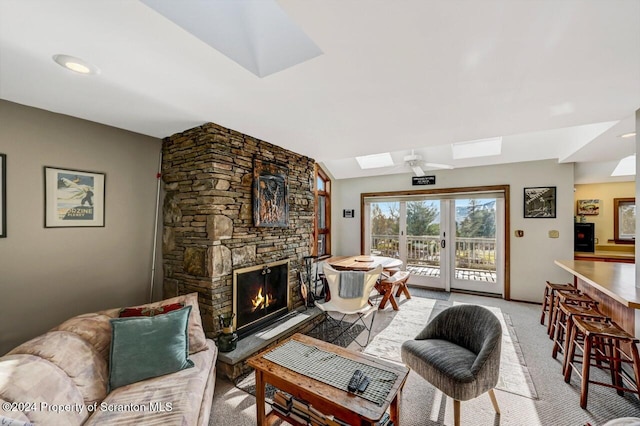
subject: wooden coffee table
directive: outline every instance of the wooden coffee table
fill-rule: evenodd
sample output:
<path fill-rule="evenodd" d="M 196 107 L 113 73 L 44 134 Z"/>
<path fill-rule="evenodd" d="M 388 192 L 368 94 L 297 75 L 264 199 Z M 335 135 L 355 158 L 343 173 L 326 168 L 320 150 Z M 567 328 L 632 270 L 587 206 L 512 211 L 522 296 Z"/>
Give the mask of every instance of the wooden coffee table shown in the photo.
<path fill-rule="evenodd" d="M 295 398 L 304 400 L 323 413 L 330 414 L 351 425 L 372 425 L 381 419 L 385 412 L 389 409 L 390 416 L 395 425 L 399 425 L 400 412 L 401 392 L 409 372 L 407 367 L 356 352 L 298 333 L 290 338 L 305 344 L 315 346 L 324 351 L 333 353 L 349 359 L 397 374 L 397 378 L 384 402 L 381 406 L 358 396 L 298 373 L 266 359 L 264 355 L 280 346 L 273 347 L 249 359 L 247 364 L 255 369 L 257 421 L 257 426 L 270 425 L 276 418 L 281 418 L 295 425 L 296 422 L 273 410 L 266 416 L 265 411 L 265 386 L 267 382 L 275 387 L 290 394 Z"/>

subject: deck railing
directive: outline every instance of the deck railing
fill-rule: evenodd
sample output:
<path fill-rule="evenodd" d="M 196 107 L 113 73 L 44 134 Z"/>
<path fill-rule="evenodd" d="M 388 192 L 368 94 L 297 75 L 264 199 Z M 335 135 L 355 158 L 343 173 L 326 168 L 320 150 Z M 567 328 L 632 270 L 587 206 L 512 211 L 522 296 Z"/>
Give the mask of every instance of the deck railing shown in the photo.
<path fill-rule="evenodd" d="M 468 238 L 456 237 L 456 267 L 463 268 L 485 270 L 496 270 L 496 238 Z M 407 236 L 407 264 L 421 266 L 440 266 L 440 236 Z M 371 241 L 371 253 L 383 256 L 400 258 L 399 241 L 398 235 L 373 235 Z"/>

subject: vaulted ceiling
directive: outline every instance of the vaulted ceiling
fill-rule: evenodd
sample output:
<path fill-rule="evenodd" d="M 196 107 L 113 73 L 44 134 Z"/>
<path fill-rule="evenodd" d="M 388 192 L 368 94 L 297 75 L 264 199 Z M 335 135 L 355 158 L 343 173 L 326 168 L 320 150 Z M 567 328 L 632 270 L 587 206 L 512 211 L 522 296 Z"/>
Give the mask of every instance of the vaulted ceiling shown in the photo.
<path fill-rule="evenodd" d="M 0 98 L 161 138 L 211 121 L 322 161 L 336 178 L 404 172 L 401 159 L 413 149 L 427 161 L 463 167 L 540 159 L 587 163 L 586 170 L 604 169 L 603 175 L 621 158 L 635 152 L 635 141 L 618 137 L 635 129 L 634 111 L 640 107 L 640 0 L 411 0 L 395 1 L 334 0 L 312 1 L 280 0 L 182 0 L 195 10 L 192 23 L 188 14 L 177 21 L 153 8 L 165 0 L 0 0 Z M 503 151 L 499 156 L 454 161 L 450 143 L 503 136 Z M 62 68 L 51 59 L 56 53 L 79 57 L 100 68 L 97 75 L 78 75 Z M 398 167 L 360 171 L 353 157 L 390 151 Z M 282 33 L 283 22 L 274 18 L 289 20 L 293 33 Z M 234 57 L 231 52 L 241 44 L 246 56 Z M 310 43 L 310 50 L 303 50 L 297 37 Z"/>

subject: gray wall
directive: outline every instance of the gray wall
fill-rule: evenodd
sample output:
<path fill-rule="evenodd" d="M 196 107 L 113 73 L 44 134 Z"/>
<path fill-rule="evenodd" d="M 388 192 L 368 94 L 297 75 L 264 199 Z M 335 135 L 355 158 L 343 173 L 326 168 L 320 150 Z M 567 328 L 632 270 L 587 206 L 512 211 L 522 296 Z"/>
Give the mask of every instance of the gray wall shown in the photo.
<path fill-rule="evenodd" d="M 161 140 L 82 120 L 0 100 L 0 153 L 7 154 L 7 238 L 0 238 L 0 355 L 19 344 L 47 330 L 73 315 L 102 309 L 147 302 L 149 293 L 152 261 L 153 231 L 156 197 L 156 178 Z M 44 189 L 43 166 L 104 172 L 106 176 L 105 228 L 44 228 Z M 161 268 L 156 268 L 156 275 L 161 275 Z M 161 285 L 156 285 L 157 293 L 158 298 Z"/>
<path fill-rule="evenodd" d="M 332 195 L 332 255 L 352 255 L 360 252 L 360 193 L 373 192 L 497 185 L 510 185 L 511 271 L 511 298 L 516 300 L 541 302 L 546 279 L 555 282 L 569 282 L 573 277 L 552 263 L 557 259 L 573 259 L 573 225 L 574 221 L 573 164 L 559 164 L 555 161 L 538 161 L 491 166 L 432 171 L 428 173 L 436 175 L 436 185 L 426 187 L 412 186 L 410 174 L 403 174 L 334 181 Z M 523 219 L 523 187 L 557 186 L 557 219 Z M 355 219 L 347 219 L 342 217 L 342 209 L 355 209 Z M 549 230 L 559 230 L 559 239 L 550 239 L 548 235 Z M 524 238 L 514 238 L 514 230 L 524 230 Z"/>

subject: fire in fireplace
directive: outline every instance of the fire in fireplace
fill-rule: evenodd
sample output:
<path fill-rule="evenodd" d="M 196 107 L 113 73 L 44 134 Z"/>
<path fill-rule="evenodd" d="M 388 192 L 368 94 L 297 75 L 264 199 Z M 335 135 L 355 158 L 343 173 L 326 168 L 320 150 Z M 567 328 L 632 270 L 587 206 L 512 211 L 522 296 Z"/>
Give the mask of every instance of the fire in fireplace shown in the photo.
<path fill-rule="evenodd" d="M 289 308 L 289 287 L 288 283 L 289 271 L 289 259 L 272 263 L 235 270 L 233 276 L 233 310 L 235 314 L 235 326 L 237 333 L 241 337 L 264 326 L 288 312 Z"/>
<path fill-rule="evenodd" d="M 272 295 L 268 294 L 265 298 L 262 294 L 262 287 L 260 287 L 256 296 L 256 297 L 251 299 L 252 305 L 253 305 L 252 312 L 260 309 L 267 308 L 275 301 Z"/>

